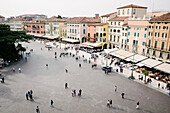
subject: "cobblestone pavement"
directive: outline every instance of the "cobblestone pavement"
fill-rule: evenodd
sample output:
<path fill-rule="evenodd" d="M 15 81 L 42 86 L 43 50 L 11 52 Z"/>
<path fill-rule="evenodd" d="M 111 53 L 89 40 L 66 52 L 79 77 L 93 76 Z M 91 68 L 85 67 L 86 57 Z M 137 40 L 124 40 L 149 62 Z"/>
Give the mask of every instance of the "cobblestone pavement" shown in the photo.
<path fill-rule="evenodd" d="M 30 44 L 25 43 L 22 45 L 28 46 L 29 49 L 33 48 L 34 50 L 28 58 L 27 62 L 23 60 L 17 63 L 13 64 L 9 67 L 2 70 L 2 72 L 6 75 L 5 80 L 5 84 L 0 84 L 0 113 L 35 113 L 35 109 L 37 105 L 40 107 L 40 112 L 43 113 L 168 113 L 170 110 L 170 97 L 164 94 L 147 87 L 139 83 L 129 80 L 123 76 L 121 76 L 117 73 L 110 73 L 107 75 L 102 71 L 100 65 L 95 69 L 91 69 L 91 64 L 82 62 L 82 57 L 77 62 L 74 57 L 67 56 L 60 58 L 58 54 L 64 51 L 54 48 L 49 51 L 43 46 L 45 45 L 35 42 L 28 43 Z M 82 97 L 75 96 L 77 97 L 71 97 L 71 90 L 74 89 L 79 90 L 81 87 L 82 91 Z M 30 101 L 25 99 L 25 93 L 32 88 L 33 94 L 34 101 Z M 111 108 L 105 107 L 108 99 L 113 99 L 113 107 Z M 14 66 L 17 70 L 19 67 L 22 69 L 22 73 L 18 73 L 18 70 L 14 74 L 11 70 Z M 140 109 L 136 111 L 136 103 L 138 100 L 140 103 Z M 50 102 L 51 98 L 54 102 L 54 108 L 50 108 Z M 125 91 L 125 99 L 121 99 L 121 93 Z M 67 81 L 69 89 L 64 89 L 64 85 Z M 114 86 L 117 84 L 118 90 L 115 94 L 114 90 Z M 57 52 L 57 59 L 54 58 L 54 52 Z M 81 62 L 82 66 L 80 69 L 77 65 Z M 48 70 L 44 65 L 49 64 Z M 65 72 L 65 69 L 68 69 L 68 73 Z"/>

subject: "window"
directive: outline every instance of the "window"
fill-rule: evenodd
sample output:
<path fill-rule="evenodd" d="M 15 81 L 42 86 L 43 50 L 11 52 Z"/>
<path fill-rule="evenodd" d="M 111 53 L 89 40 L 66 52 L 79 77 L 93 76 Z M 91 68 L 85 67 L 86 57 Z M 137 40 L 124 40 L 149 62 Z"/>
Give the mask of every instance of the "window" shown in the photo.
<path fill-rule="evenodd" d="M 155 43 L 154 48 L 157 48 L 157 41 L 155 39 Z"/>
<path fill-rule="evenodd" d="M 147 28 L 145 28 L 144 31 L 147 31 Z"/>
<path fill-rule="evenodd" d="M 152 36 L 152 32 L 149 32 L 149 36 Z"/>
<path fill-rule="evenodd" d="M 166 38 L 167 37 L 167 33 L 162 33 L 162 38 Z"/>
<path fill-rule="evenodd" d="M 117 42 L 119 42 L 120 37 L 118 35 L 118 39 Z"/>
<path fill-rule="evenodd" d="M 94 39 L 96 36 L 96 34 L 94 34 Z"/>
<path fill-rule="evenodd" d="M 101 30 L 102 32 L 102 27 Z"/>
<path fill-rule="evenodd" d="M 136 10 L 134 8 L 133 10 L 133 14 L 135 14 Z"/>
<path fill-rule="evenodd" d="M 164 46 L 165 42 L 162 42 L 161 49 L 162 50 L 164 50 Z"/>
<path fill-rule="evenodd" d="M 150 29 L 153 29 L 153 26 L 149 26 Z"/>
<path fill-rule="evenodd" d="M 123 11 L 123 16 L 124 14 L 124 9 Z"/>
<path fill-rule="evenodd" d="M 127 39 L 127 42 L 129 42 L 129 39 Z"/>
<path fill-rule="evenodd" d="M 120 22 L 118 22 L 118 25 L 120 25 Z"/>
<path fill-rule="evenodd" d="M 139 33 L 138 32 L 137 37 L 139 37 Z"/>
<path fill-rule="evenodd" d="M 106 38 L 103 38 L 103 42 L 106 42 Z"/>
<path fill-rule="evenodd" d="M 129 14 L 129 8 L 127 11 L 127 14 Z"/>
<path fill-rule="evenodd" d="M 53 24 L 56 25 L 56 23 Z"/>
<path fill-rule="evenodd" d="M 162 57 L 162 52 L 160 52 L 160 57 Z"/>
<path fill-rule="evenodd" d="M 122 33 L 122 36 L 124 36 L 124 33 Z"/>
<path fill-rule="evenodd" d="M 38 30 L 37 33 L 40 33 Z"/>
<path fill-rule="evenodd" d="M 116 29 L 114 29 L 114 32 L 116 32 Z"/>
<path fill-rule="evenodd" d="M 71 30 L 70 28 L 70 32 L 71 34 Z"/>
<path fill-rule="evenodd" d="M 100 33 L 100 37 L 102 37 L 102 33 Z"/>
<path fill-rule="evenodd" d="M 142 45 L 145 46 L 146 44 L 146 42 L 142 42 Z"/>
<path fill-rule="evenodd" d="M 136 37 L 136 31 L 134 34 L 134 37 Z"/>
<path fill-rule="evenodd" d="M 85 27 L 85 24 L 83 24 L 83 27 Z"/>
<path fill-rule="evenodd" d="M 86 33 L 84 28 L 83 30 L 83 34 L 85 34 Z"/>
<path fill-rule="evenodd" d="M 120 33 L 120 30 L 117 30 L 118 33 Z"/>
<path fill-rule="evenodd" d="M 105 27 L 104 30 L 105 32 Z"/>
<path fill-rule="evenodd" d="M 90 28 L 88 30 L 90 33 Z"/>
<path fill-rule="evenodd" d="M 90 37 L 90 33 L 88 33 L 88 37 Z"/>
<path fill-rule="evenodd" d="M 111 24 L 112 26 L 112 21 Z"/>
<path fill-rule="evenodd" d="M 159 32 L 155 32 L 155 37 L 159 37 Z"/>
<path fill-rule="evenodd" d="M 153 50 L 153 56 L 157 55 L 156 54 L 155 50 L 154 52 Z"/>
<path fill-rule="evenodd" d="M 72 33 L 74 33 L 74 29 L 72 29 Z"/>
<path fill-rule="evenodd" d="M 45 25 L 49 25 L 49 23 L 45 23 Z"/>
<path fill-rule="evenodd" d="M 146 32 L 144 35 L 144 38 L 146 38 Z"/>
<path fill-rule="evenodd" d="M 150 47 L 151 41 L 152 40 L 149 40 L 148 47 Z"/>
<path fill-rule="evenodd" d="M 116 36 L 114 36 L 114 43 L 116 39 Z"/>
<path fill-rule="evenodd" d="M 120 15 L 120 10 L 118 10 L 118 15 Z"/>
<path fill-rule="evenodd" d="M 94 32 L 96 32 L 96 29 L 94 29 Z"/>
<path fill-rule="evenodd" d="M 127 33 L 125 33 L 125 36 L 127 36 Z"/>
<path fill-rule="evenodd" d="M 135 45 L 135 40 L 133 40 L 133 45 Z"/>
<path fill-rule="evenodd" d="M 112 32 L 112 29 L 110 29 L 110 32 Z"/>
<path fill-rule="evenodd" d="M 75 33 L 76 35 L 77 31 L 75 28 Z"/>
<path fill-rule="evenodd" d="M 130 36 L 130 32 L 128 32 L 128 36 Z"/>
<path fill-rule="evenodd" d="M 102 38 L 100 38 L 100 42 L 102 42 Z"/>
<path fill-rule="evenodd" d="M 55 31 L 54 30 L 54 34 L 57 34 L 59 32 Z"/>
<path fill-rule="evenodd" d="M 103 36 L 106 36 L 106 33 L 103 33 Z"/>
<path fill-rule="evenodd" d="M 54 27 L 54 30 L 56 30 L 56 27 Z"/>
<path fill-rule="evenodd" d="M 160 26 L 156 26 L 156 29 L 160 29 Z"/>
<path fill-rule="evenodd" d="M 112 41 L 112 35 L 110 35 L 110 41 Z"/>
<path fill-rule="evenodd" d="M 163 26 L 163 30 L 167 30 L 168 28 L 168 26 Z"/>
<path fill-rule="evenodd" d="M 116 21 L 115 24 L 116 26 Z"/>

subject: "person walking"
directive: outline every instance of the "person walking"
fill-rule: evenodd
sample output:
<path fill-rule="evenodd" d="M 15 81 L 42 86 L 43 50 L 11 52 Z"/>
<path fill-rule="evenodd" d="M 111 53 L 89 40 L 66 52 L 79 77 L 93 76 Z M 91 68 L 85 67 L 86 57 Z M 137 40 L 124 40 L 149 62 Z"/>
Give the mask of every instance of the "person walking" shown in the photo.
<path fill-rule="evenodd" d="M 39 106 L 37 106 L 36 111 L 36 113 L 40 113 Z"/>
<path fill-rule="evenodd" d="M 158 88 L 160 88 L 160 83 L 158 83 Z"/>
<path fill-rule="evenodd" d="M 110 101 L 108 99 L 107 103 L 107 107 L 111 106 L 110 105 Z"/>
<path fill-rule="evenodd" d="M 125 93 L 123 92 L 121 94 L 123 100 L 124 98 Z"/>
<path fill-rule="evenodd" d="M 68 88 L 68 84 L 66 82 L 65 85 L 65 89 Z"/>
<path fill-rule="evenodd" d="M 115 92 L 117 92 L 117 86 L 115 86 Z"/>
<path fill-rule="evenodd" d="M 76 96 L 76 90 L 72 91 L 74 92 L 74 96 Z"/>
<path fill-rule="evenodd" d="M 139 100 L 137 103 L 136 109 L 139 109 Z"/>
<path fill-rule="evenodd" d="M 81 96 L 82 90 L 80 88 L 78 95 L 79 96 Z"/>
<path fill-rule="evenodd" d="M 30 95 L 30 99 L 32 102 L 33 98 L 31 92 Z"/>
<path fill-rule="evenodd" d="M 34 91 L 30 90 L 30 94 L 33 94 L 33 92 Z"/>
<path fill-rule="evenodd" d="M 13 72 L 15 72 L 15 68 L 13 68 Z"/>
<path fill-rule="evenodd" d="M 55 55 L 57 55 L 57 52 L 55 52 Z"/>
<path fill-rule="evenodd" d="M 66 73 L 68 73 L 68 71 L 69 70 L 65 69 Z"/>
<path fill-rule="evenodd" d="M 28 95 L 28 93 L 26 93 L 26 99 L 29 100 Z"/>
<path fill-rule="evenodd" d="M 110 103 L 109 107 L 112 107 L 112 100 L 110 98 Z"/>
<path fill-rule="evenodd" d="M 21 68 L 19 68 L 19 73 L 21 73 Z"/>
<path fill-rule="evenodd" d="M 72 89 L 71 94 L 72 92 L 72 98 L 74 95 L 74 91 Z"/>
<path fill-rule="evenodd" d="M 51 102 L 51 106 L 50 107 L 54 108 L 53 103 L 54 103 L 52 99 Z"/>
<path fill-rule="evenodd" d="M 46 64 L 46 68 L 48 68 L 48 64 Z"/>
<path fill-rule="evenodd" d="M 81 67 L 81 64 L 79 64 L 79 67 Z"/>

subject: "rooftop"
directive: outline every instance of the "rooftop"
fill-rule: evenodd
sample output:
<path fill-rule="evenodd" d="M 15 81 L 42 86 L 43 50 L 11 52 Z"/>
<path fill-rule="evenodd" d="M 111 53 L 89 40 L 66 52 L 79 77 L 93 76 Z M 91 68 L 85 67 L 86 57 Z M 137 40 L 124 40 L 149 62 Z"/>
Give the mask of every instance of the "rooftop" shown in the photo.
<path fill-rule="evenodd" d="M 9 21 L 26 21 L 28 20 L 24 18 L 26 17 L 23 17 L 19 18 L 14 18 Z"/>
<path fill-rule="evenodd" d="M 66 22 L 71 23 L 95 23 L 95 22 L 99 23 L 101 21 L 99 19 L 95 19 L 92 17 L 76 17 L 68 19 L 68 21 Z"/>
<path fill-rule="evenodd" d="M 115 17 L 110 19 L 109 21 L 123 21 L 128 18 L 130 17 L 127 16 L 125 17 Z"/>
<path fill-rule="evenodd" d="M 100 17 L 108 17 L 114 14 L 117 14 L 117 12 L 112 12 L 114 13 L 105 14 L 107 15 L 103 15 Z"/>
<path fill-rule="evenodd" d="M 107 23 L 96 23 L 92 24 L 88 24 L 88 26 L 101 26 L 109 24 Z"/>
<path fill-rule="evenodd" d="M 161 16 L 157 17 L 156 17 L 150 20 L 151 21 L 170 21 L 170 13 L 168 13 Z"/>
<path fill-rule="evenodd" d="M 130 5 L 125 6 L 117 8 L 117 9 L 130 8 L 142 8 L 147 9 L 147 7 L 135 5 L 134 4 L 130 4 Z"/>
<path fill-rule="evenodd" d="M 6 18 L 4 17 L 0 15 L 0 18 Z"/>

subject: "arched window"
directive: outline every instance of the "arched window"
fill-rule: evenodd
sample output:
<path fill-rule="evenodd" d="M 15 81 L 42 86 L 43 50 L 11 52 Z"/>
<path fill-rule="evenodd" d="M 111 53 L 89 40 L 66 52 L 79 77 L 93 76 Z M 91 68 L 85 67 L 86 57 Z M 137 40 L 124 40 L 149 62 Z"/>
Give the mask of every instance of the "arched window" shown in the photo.
<path fill-rule="evenodd" d="M 123 16 L 124 14 L 124 9 L 123 11 Z"/>
<path fill-rule="evenodd" d="M 128 8 L 127 13 L 129 16 L 129 10 Z"/>

